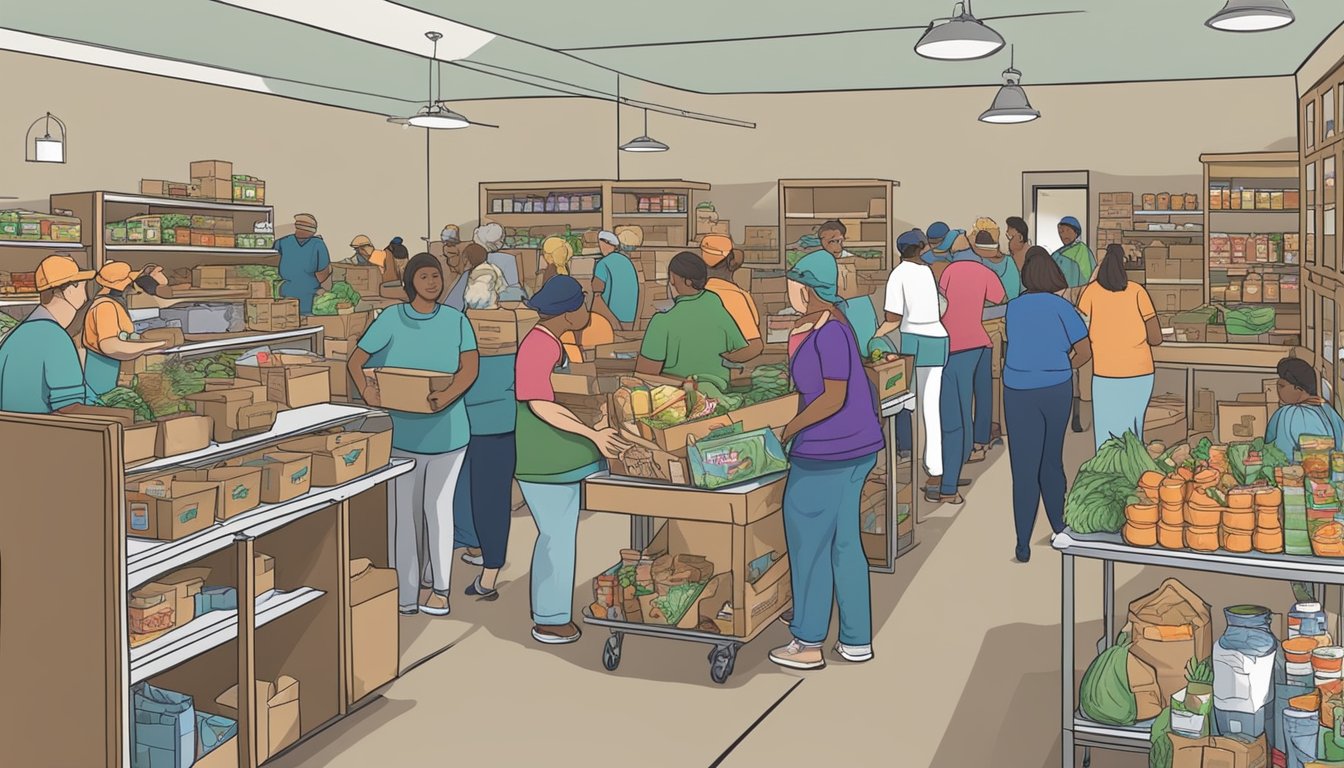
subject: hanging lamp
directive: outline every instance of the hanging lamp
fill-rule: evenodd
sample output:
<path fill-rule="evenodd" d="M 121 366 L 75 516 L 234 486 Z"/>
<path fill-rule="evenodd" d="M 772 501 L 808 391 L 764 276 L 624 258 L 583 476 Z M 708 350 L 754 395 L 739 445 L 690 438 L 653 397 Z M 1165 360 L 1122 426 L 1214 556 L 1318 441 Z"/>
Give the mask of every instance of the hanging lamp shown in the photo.
<path fill-rule="evenodd" d="M 25 138 L 25 161 L 30 162 L 63 164 L 65 160 L 66 127 L 62 120 L 48 112 L 44 116 L 37 119 L 30 125 Z M 44 132 L 42 136 L 34 138 L 34 129 L 45 120 Z M 51 124 L 54 120 L 58 129 L 58 137 L 52 137 L 51 132 Z"/>
<path fill-rule="evenodd" d="M 1010 47 L 1010 67 L 1002 73 L 1005 82 L 998 91 L 989 109 L 982 113 L 978 119 L 982 122 L 996 124 L 1015 124 L 1033 121 L 1040 117 L 1040 112 L 1032 107 L 1024 90 L 1019 83 L 1022 73 L 1014 67 L 1015 51 Z"/>
<path fill-rule="evenodd" d="M 974 17 L 970 5 L 970 0 L 954 4 L 954 17 L 934 19 L 915 46 L 915 52 L 922 57 L 938 60 L 973 60 L 988 57 L 999 51 L 1006 42 L 1000 34 Z"/>
<path fill-rule="evenodd" d="M 1206 21 L 1206 26 L 1216 30 L 1232 32 L 1257 32 L 1282 28 L 1293 23 L 1295 16 L 1284 0 L 1227 0 L 1224 8 Z"/>
<path fill-rule="evenodd" d="M 441 66 L 437 58 L 437 43 L 443 36 L 440 32 L 431 31 L 424 34 L 431 41 L 433 46 L 428 83 L 428 100 L 426 105 L 418 110 L 416 114 L 408 118 L 388 118 L 390 122 L 430 129 L 459 129 L 467 127 L 472 124 L 466 117 L 452 110 L 442 101 L 441 92 L 442 81 Z M 438 98 L 435 97 L 434 76 L 436 68 L 440 70 L 438 81 Z"/>
<path fill-rule="evenodd" d="M 669 151 L 668 145 L 650 137 L 648 133 L 648 110 L 644 109 L 644 131 L 642 135 L 620 146 L 620 151 L 649 153 Z"/>

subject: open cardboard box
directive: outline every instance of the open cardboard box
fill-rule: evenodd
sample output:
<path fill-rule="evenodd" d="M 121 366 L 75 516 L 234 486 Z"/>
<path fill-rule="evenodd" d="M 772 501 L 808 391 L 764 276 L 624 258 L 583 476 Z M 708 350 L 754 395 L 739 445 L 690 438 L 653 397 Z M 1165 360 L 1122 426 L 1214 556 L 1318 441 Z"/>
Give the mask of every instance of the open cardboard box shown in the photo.
<path fill-rule="evenodd" d="M 356 559 L 350 563 L 351 638 L 352 698 L 359 701 L 398 676 L 400 656 L 396 573 L 394 569 L 376 568 L 369 559 Z"/>
<path fill-rule="evenodd" d="M 259 368 L 265 380 L 268 400 L 292 408 L 297 408 L 329 402 L 331 398 L 330 375 L 327 369 L 319 366 L 304 365 L 294 366 Z"/>
<path fill-rule="evenodd" d="M 300 688 L 299 681 L 286 675 L 280 675 L 275 682 L 255 680 L 255 702 L 257 714 L 254 724 L 259 764 L 296 742 L 301 737 L 301 725 Z M 238 709 L 238 687 L 235 685 L 217 697 L 214 702 L 225 711 L 221 713 L 236 720 L 241 716 Z"/>
<path fill-rule="evenodd" d="M 665 428 L 653 427 L 639 420 L 638 425 L 641 436 L 654 443 L 663 450 L 674 452 L 684 450 L 689 441 L 701 439 L 717 429 L 736 423 L 741 423 L 744 432 L 767 428 L 777 430 L 786 426 L 798 413 L 798 393 L 790 393 L 784 396 L 730 411 L 723 415 L 705 418 Z M 611 399 L 608 410 L 614 420 L 618 417 L 614 414 L 619 410 L 623 421 L 627 423 L 635 421 L 633 413 L 618 392 Z M 682 381 L 663 377 L 641 376 L 636 378 L 652 386 L 665 385 L 681 387 Z"/>
<path fill-rule="evenodd" d="M 484 356 L 516 354 L 520 343 L 530 330 L 537 324 L 539 317 L 535 311 L 527 308 L 520 302 L 502 302 L 497 309 L 487 310 L 468 309 L 466 313 L 475 334 L 479 353 Z"/>
<path fill-rule="evenodd" d="M 302 318 L 303 327 L 322 327 L 324 340 L 334 339 L 338 340 L 357 339 L 365 332 L 372 321 L 374 314 L 370 311 L 357 311 L 347 314 L 337 315 L 307 316 Z M 373 291 L 377 291 L 376 285 Z"/>
<path fill-rule="evenodd" d="M 308 493 L 311 488 L 312 478 L 312 455 L 304 453 L 297 453 L 268 449 L 268 450 L 230 460 L 228 464 L 232 466 L 257 467 L 262 470 L 261 496 L 263 503 L 274 504 L 290 500 Z"/>
<path fill-rule="evenodd" d="M 214 424 L 209 416 L 185 414 L 162 417 L 156 420 L 159 426 L 157 433 L 154 454 L 158 459 L 201 450 L 209 446 Z"/>
<path fill-rule="evenodd" d="M 691 474 L 684 447 L 678 451 L 667 451 L 640 435 L 637 427 L 615 415 L 617 409 L 609 405 L 608 413 L 612 418 L 611 424 L 635 449 L 617 458 L 607 460 L 610 475 L 686 486 L 691 484 Z"/>
<path fill-rule="evenodd" d="M 194 403 L 197 412 L 212 419 L 214 440 L 219 443 L 230 442 L 245 437 L 264 433 L 273 427 L 280 409 L 276 403 L 268 401 L 266 387 L 239 385 L 235 384 L 232 388 L 211 390 L 187 396 Z"/>
<path fill-rule="evenodd" d="M 312 458 L 312 485 L 322 487 L 333 487 L 355 480 L 367 472 L 367 441 L 360 433 L 343 432 L 334 434 L 310 436 L 281 443 L 279 447 L 285 451 L 309 454 Z"/>
<path fill-rule="evenodd" d="M 215 523 L 216 485 L 191 482 L 170 477 L 156 478 L 127 484 L 127 534 L 134 537 L 171 541 L 180 539 L 209 527 Z"/>
<path fill-rule="evenodd" d="M 177 473 L 178 478 L 195 483 L 209 483 L 215 485 L 217 490 L 217 500 L 215 512 L 216 520 L 226 520 L 253 509 L 261 504 L 262 469 L 258 467 L 229 467 L 225 466 L 198 470 L 188 470 Z"/>

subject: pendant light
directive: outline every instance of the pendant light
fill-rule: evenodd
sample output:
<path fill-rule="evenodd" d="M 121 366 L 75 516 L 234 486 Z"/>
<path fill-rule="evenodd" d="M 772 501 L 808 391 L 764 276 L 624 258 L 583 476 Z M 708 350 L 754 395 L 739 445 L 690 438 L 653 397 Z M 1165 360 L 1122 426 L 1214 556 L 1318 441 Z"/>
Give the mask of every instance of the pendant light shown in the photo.
<path fill-rule="evenodd" d="M 1005 43 L 1001 35 L 974 17 L 968 0 L 954 4 L 954 17 L 934 19 L 916 45 L 915 52 L 922 57 L 938 60 L 971 60 L 985 58 L 999 51 Z M 945 23 L 935 25 L 939 20 Z"/>
<path fill-rule="evenodd" d="M 1224 8 L 1206 21 L 1206 26 L 1216 30 L 1232 32 L 1254 32 L 1272 30 L 1290 25 L 1296 18 L 1284 0 L 1227 0 Z"/>
<path fill-rule="evenodd" d="M 644 131 L 642 135 L 620 146 L 620 151 L 649 153 L 669 151 L 668 145 L 648 136 L 648 110 L 644 109 Z"/>
<path fill-rule="evenodd" d="M 66 139 L 66 127 L 60 119 L 48 112 L 44 117 L 40 117 L 30 125 L 25 140 L 25 161 L 31 162 L 63 164 L 65 160 L 64 146 Z M 45 120 L 44 132 L 42 136 L 34 138 L 34 129 Z M 51 124 L 54 120 L 58 129 L 58 137 L 52 137 L 51 132 Z"/>
<path fill-rule="evenodd" d="M 441 94 L 442 79 L 441 66 L 437 59 L 437 43 L 443 36 L 440 32 L 431 31 L 424 34 L 433 43 L 433 52 L 430 62 L 428 100 L 426 105 L 418 110 L 416 114 L 408 118 L 390 118 L 389 122 L 405 124 L 416 127 L 431 129 L 459 129 L 467 127 L 472 124 L 467 118 L 451 109 L 442 101 Z M 435 68 L 440 69 L 438 81 L 438 98 L 435 98 L 434 83 Z"/>
<path fill-rule="evenodd" d="M 997 93 L 989 109 L 980 115 L 979 120 L 986 123 L 997 124 L 1015 124 L 1029 122 L 1040 117 L 1040 112 L 1032 107 L 1019 81 L 1023 74 L 1015 68 L 1015 51 L 1010 47 L 1010 67 L 1002 73 L 1005 81 Z"/>

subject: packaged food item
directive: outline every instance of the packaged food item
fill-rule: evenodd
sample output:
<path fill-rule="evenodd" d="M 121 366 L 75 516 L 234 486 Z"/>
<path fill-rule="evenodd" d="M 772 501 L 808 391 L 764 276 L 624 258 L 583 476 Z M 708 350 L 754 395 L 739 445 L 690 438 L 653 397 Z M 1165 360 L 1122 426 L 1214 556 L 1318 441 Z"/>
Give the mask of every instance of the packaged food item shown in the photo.
<path fill-rule="evenodd" d="M 1331 481 L 1337 483 L 1344 482 L 1344 452 L 1334 451 L 1330 451 L 1330 477 Z"/>
<path fill-rule="evenodd" d="M 1168 549 L 1182 549 L 1185 545 L 1185 541 L 1184 537 L 1185 529 L 1184 525 L 1169 525 L 1164 522 L 1160 522 L 1158 526 L 1158 542 L 1161 547 Z"/>
<path fill-rule="evenodd" d="M 1213 552 L 1219 548 L 1220 528 L 1215 526 L 1213 527 L 1187 527 L 1185 531 L 1185 544 L 1191 549 L 1204 552 Z M 1249 542 L 1247 547 L 1249 551 Z"/>
<path fill-rule="evenodd" d="M 1335 442 L 1333 436 L 1309 435 L 1305 434 L 1298 437 L 1298 448 L 1305 453 L 1308 451 L 1332 451 L 1335 447 Z"/>
<path fill-rule="evenodd" d="M 1157 545 L 1157 524 L 1143 524 L 1131 522 L 1127 522 L 1122 529 L 1122 534 L 1125 542 L 1132 546 L 1141 547 L 1152 547 Z"/>

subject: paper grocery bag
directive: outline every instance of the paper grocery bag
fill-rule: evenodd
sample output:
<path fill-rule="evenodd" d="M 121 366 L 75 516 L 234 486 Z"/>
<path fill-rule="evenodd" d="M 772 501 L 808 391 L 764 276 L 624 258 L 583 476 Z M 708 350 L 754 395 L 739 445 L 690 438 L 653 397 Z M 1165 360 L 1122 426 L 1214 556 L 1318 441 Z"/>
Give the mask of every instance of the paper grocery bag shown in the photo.
<path fill-rule="evenodd" d="M 1129 613 L 1133 642 L 1131 654 L 1151 666 L 1156 674 L 1162 701 L 1166 701 L 1186 686 L 1186 665 L 1192 659 L 1203 659 L 1211 657 L 1213 641 L 1210 606 L 1176 579 L 1166 579 L 1157 590 L 1130 603 Z"/>
<path fill-rule="evenodd" d="M 1269 758 L 1266 740 L 1263 735 L 1253 740 L 1230 737 L 1207 737 L 1190 739 L 1171 732 L 1169 736 L 1173 747 L 1173 756 L 1171 768 L 1268 768 Z"/>
<path fill-rule="evenodd" d="M 1136 718 L 1140 721 L 1156 718 L 1161 712 L 1166 700 L 1162 698 L 1155 670 L 1148 664 L 1135 656 L 1131 651 L 1127 658 L 1127 673 L 1130 689 L 1136 700 L 1137 710 Z"/>

